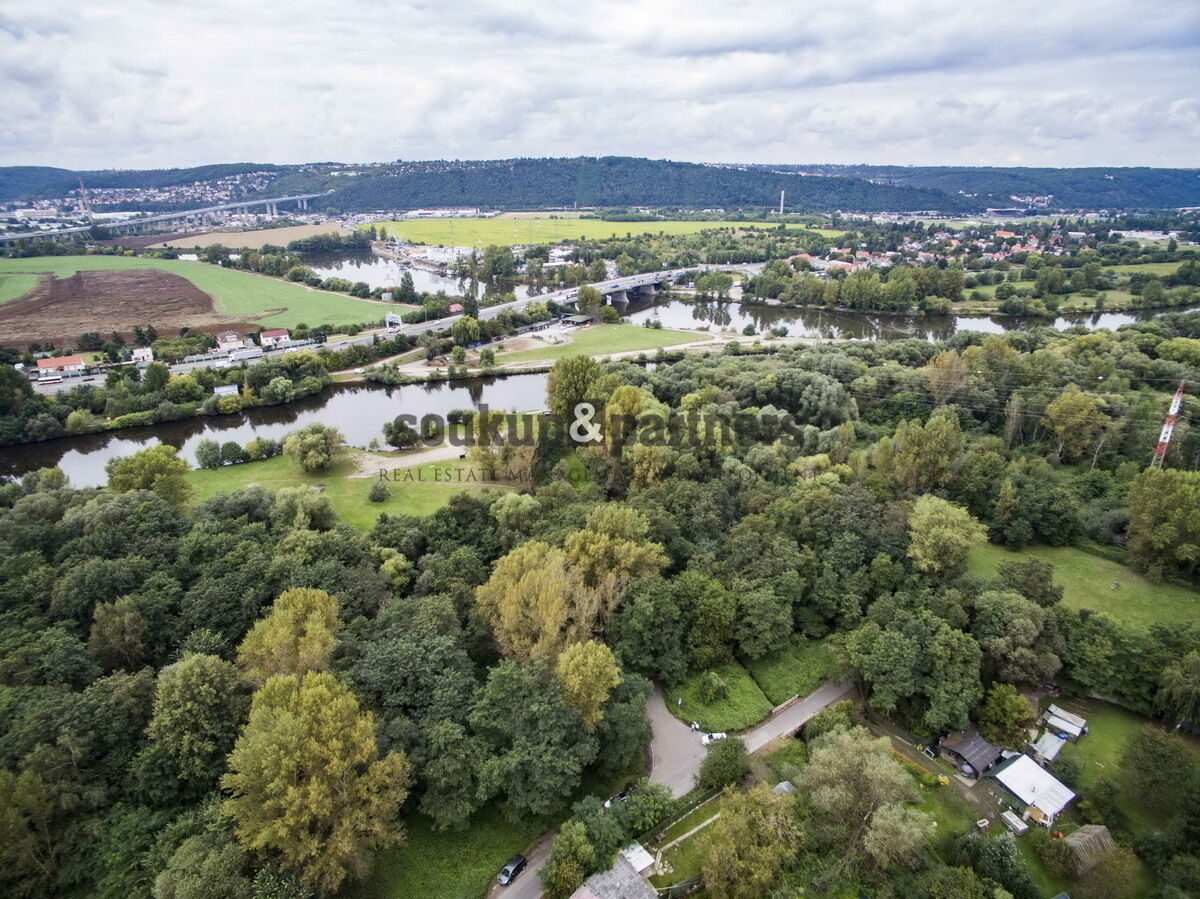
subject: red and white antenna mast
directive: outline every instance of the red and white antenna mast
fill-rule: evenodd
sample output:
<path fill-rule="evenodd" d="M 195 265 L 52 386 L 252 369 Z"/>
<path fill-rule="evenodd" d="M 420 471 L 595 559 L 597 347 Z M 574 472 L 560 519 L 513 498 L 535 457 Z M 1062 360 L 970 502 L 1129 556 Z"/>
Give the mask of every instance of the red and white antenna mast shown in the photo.
<path fill-rule="evenodd" d="M 1170 404 L 1159 439 L 1154 452 L 1151 467 L 1161 469 L 1170 443 L 1175 425 L 1180 411 L 1185 390 L 1186 381 L 1181 381 Z"/>

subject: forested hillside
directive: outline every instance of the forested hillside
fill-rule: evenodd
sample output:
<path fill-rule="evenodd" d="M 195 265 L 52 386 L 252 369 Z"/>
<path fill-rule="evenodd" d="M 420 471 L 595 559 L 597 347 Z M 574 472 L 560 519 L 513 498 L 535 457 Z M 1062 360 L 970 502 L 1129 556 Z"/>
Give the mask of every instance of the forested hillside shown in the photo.
<path fill-rule="evenodd" d="M 791 212 L 861 212 L 934 210 L 949 213 L 966 213 L 1023 204 L 1012 197 L 1051 196 L 1050 209 L 1152 209 L 1200 204 L 1200 174 L 1197 170 L 1140 168 L 1068 169 L 866 166 L 719 166 L 627 157 L 579 157 L 571 158 L 529 158 L 483 161 L 417 161 L 345 167 L 327 163 L 297 166 L 244 163 L 171 170 L 78 172 L 44 167 L 0 167 L 0 202 L 66 196 L 82 179 L 89 188 L 159 188 L 253 172 L 272 173 L 265 195 L 332 190 L 324 206 L 345 212 L 458 205 L 504 208 L 572 206 L 774 207 L 782 190 L 787 190 L 786 205 Z"/>
<path fill-rule="evenodd" d="M 850 178 L 862 178 L 897 186 L 961 193 L 990 207 L 1021 206 L 1013 197 L 1048 196 L 1051 209 L 1086 209 L 1167 208 L 1200 204 L 1200 170 L 1138 167 L 1082 168 L 854 166 L 784 166 L 779 168 L 813 171 Z"/>

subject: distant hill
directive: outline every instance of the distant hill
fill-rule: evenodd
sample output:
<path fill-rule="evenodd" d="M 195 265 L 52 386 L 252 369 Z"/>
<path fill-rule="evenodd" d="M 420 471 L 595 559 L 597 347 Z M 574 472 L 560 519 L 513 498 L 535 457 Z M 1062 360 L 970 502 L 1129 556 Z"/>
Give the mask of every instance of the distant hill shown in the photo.
<path fill-rule="evenodd" d="M 1137 168 L 998 168 L 802 165 L 707 165 L 627 157 L 579 157 L 465 161 L 417 161 L 370 165 L 323 163 L 294 166 L 242 163 L 165 170 L 80 172 L 48 167 L 0 167 L 0 202 L 62 196 L 76 187 L 81 176 L 89 188 L 164 187 L 248 172 L 271 172 L 273 181 L 262 195 L 332 190 L 321 202 L 327 208 L 350 212 L 456 205 L 496 208 L 532 208 L 550 206 L 670 206 L 696 208 L 773 207 L 783 189 L 791 212 L 828 212 L 935 211 L 960 214 L 1025 204 L 1013 197 L 1052 197 L 1049 209 L 1152 209 L 1200 204 L 1200 170 Z"/>
<path fill-rule="evenodd" d="M 1150 209 L 1200 205 L 1200 169 L 1169 169 L 1144 167 L 1076 168 L 854 166 L 822 165 L 818 166 L 774 166 L 775 170 L 798 170 L 854 178 L 869 179 L 877 183 L 962 194 L 993 208 L 1021 205 L 1014 197 L 1051 196 L 1050 209 Z"/>

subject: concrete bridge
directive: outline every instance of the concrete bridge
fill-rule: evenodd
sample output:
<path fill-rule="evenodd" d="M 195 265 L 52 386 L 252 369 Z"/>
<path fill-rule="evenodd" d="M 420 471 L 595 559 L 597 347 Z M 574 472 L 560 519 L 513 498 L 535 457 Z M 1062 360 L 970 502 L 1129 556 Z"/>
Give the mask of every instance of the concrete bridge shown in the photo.
<path fill-rule="evenodd" d="M 619 312 L 624 313 L 632 294 L 644 298 L 653 297 L 662 285 L 673 280 L 680 272 L 660 271 L 628 276 L 594 283 L 587 285 L 598 291 L 606 303 L 615 307 Z M 578 287 L 540 296 L 539 300 L 552 299 L 564 305 L 578 306 Z"/>
<path fill-rule="evenodd" d="M 146 233 L 163 229 L 165 225 L 172 224 L 190 227 L 214 225 L 225 221 L 230 214 L 239 213 L 245 214 L 254 209 L 263 209 L 267 215 L 274 217 L 279 216 L 279 208 L 285 204 L 295 204 L 295 210 L 307 210 L 309 200 L 324 196 L 331 191 L 262 199 L 246 199 L 196 209 L 148 215 L 122 221 L 96 222 L 112 234 Z M 52 231 L 38 231 L 18 233 L 10 232 L 0 234 L 0 245 L 9 244 L 21 239 L 46 239 L 57 240 L 61 237 L 90 232 L 92 224 L 59 229 Z"/>

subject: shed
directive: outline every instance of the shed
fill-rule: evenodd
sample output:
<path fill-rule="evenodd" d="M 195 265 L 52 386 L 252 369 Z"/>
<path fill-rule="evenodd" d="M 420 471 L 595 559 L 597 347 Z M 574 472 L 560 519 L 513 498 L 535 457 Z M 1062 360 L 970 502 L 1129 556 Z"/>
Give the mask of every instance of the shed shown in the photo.
<path fill-rule="evenodd" d="M 1066 837 L 1065 842 L 1071 850 L 1075 860 L 1077 874 L 1084 874 L 1098 863 L 1115 848 L 1115 843 L 1105 825 L 1089 824 L 1081 827 Z"/>
<path fill-rule="evenodd" d="M 1064 734 L 1071 739 L 1077 739 L 1087 731 L 1086 720 L 1077 715 L 1066 711 L 1052 704 L 1043 716 L 1043 721 L 1047 729 L 1057 733 Z"/>
<path fill-rule="evenodd" d="M 965 765 L 978 775 L 984 774 L 1002 759 L 1001 750 L 988 742 L 973 727 L 959 733 L 943 737 L 940 743 L 942 750 L 956 759 L 960 765 Z"/>
<path fill-rule="evenodd" d="M 634 842 L 621 851 L 621 856 L 640 874 L 642 874 L 654 865 L 654 858 L 639 842 Z"/>
<path fill-rule="evenodd" d="M 1011 810 L 1005 810 L 1001 815 L 1002 820 L 1011 831 L 1018 836 L 1022 835 L 1028 831 L 1029 825 Z"/>
<path fill-rule="evenodd" d="M 1037 760 L 1045 763 L 1053 761 L 1058 755 L 1066 740 L 1050 731 L 1045 731 L 1032 746 L 1033 754 Z"/>
<path fill-rule="evenodd" d="M 1022 754 L 1009 759 L 991 773 L 1005 789 L 1028 807 L 1029 816 L 1047 825 L 1076 797 L 1073 792 L 1041 767 L 1030 757 Z"/>
<path fill-rule="evenodd" d="M 578 326 L 582 326 L 592 323 L 593 319 L 591 315 L 575 314 L 566 316 L 563 320 L 567 323 Z"/>
<path fill-rule="evenodd" d="M 238 386 L 234 384 L 228 385 L 218 385 L 214 387 L 214 396 L 238 395 Z"/>

